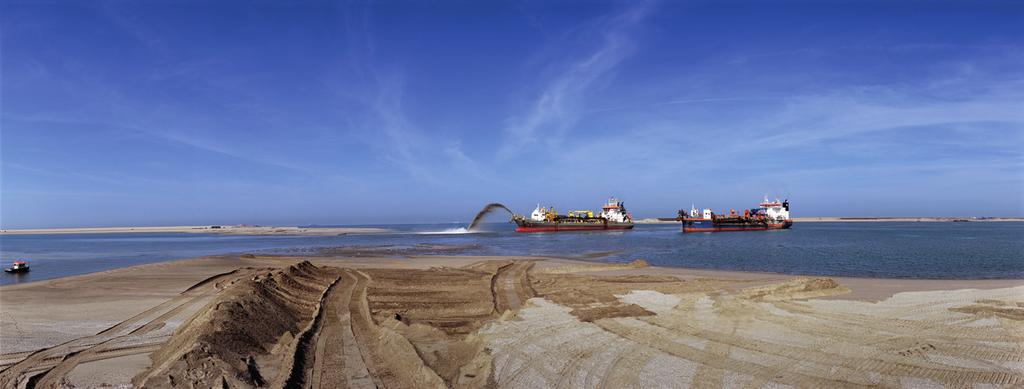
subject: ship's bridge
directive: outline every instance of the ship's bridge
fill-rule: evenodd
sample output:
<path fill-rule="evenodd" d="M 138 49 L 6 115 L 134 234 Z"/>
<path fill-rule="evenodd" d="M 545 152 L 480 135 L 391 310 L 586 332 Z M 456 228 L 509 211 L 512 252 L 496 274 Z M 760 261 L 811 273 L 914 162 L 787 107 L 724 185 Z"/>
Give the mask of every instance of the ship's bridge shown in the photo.
<path fill-rule="evenodd" d="M 622 201 L 612 196 L 605 205 L 602 206 L 602 211 L 600 216 L 610 221 L 621 223 L 631 221 L 631 217 L 627 212 Z"/>
<path fill-rule="evenodd" d="M 612 197 L 613 198 L 609 198 L 608 202 L 603 206 L 602 205 L 602 209 L 619 209 L 623 208 L 623 203 L 619 199 Z"/>
<path fill-rule="evenodd" d="M 789 206 L 788 199 L 781 202 L 777 199 L 774 201 L 768 201 L 767 196 L 760 205 L 765 211 L 766 216 L 769 219 L 781 221 L 790 219 Z"/>

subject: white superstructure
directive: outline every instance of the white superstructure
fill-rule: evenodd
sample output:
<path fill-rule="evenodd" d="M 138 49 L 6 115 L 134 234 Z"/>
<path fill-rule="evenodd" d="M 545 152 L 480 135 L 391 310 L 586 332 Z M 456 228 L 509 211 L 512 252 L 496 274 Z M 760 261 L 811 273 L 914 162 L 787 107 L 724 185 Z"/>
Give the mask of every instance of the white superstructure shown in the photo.
<path fill-rule="evenodd" d="M 712 219 L 712 210 L 706 208 L 700 211 L 692 204 L 689 213 L 689 217 L 694 219 L 699 218 L 710 220 Z M 680 215 L 684 215 L 681 212 Z"/>
<path fill-rule="evenodd" d="M 624 203 L 618 199 L 613 197 L 614 198 L 609 198 L 608 202 L 603 207 L 600 216 L 611 222 L 624 223 L 631 222 L 631 217 L 625 209 L 624 207 Z"/>
<path fill-rule="evenodd" d="M 547 220 L 547 216 L 549 212 L 554 213 L 553 208 L 549 211 L 548 207 L 542 207 L 539 203 L 531 215 L 530 219 L 533 221 L 543 221 Z"/>
<path fill-rule="evenodd" d="M 790 220 L 788 200 L 784 202 L 780 202 L 777 198 L 773 201 L 768 201 L 767 195 L 760 205 L 764 210 L 766 216 L 769 220 L 780 221 Z"/>

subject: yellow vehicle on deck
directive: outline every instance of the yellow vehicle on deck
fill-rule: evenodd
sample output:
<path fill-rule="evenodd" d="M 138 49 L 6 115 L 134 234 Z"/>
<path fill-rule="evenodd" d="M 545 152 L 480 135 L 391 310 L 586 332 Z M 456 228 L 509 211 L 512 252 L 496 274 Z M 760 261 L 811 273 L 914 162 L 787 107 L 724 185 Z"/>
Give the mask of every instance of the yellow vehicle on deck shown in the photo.
<path fill-rule="evenodd" d="M 567 216 L 571 217 L 584 218 L 593 218 L 593 212 L 589 210 L 575 210 L 573 211 L 569 211 L 567 215 Z"/>

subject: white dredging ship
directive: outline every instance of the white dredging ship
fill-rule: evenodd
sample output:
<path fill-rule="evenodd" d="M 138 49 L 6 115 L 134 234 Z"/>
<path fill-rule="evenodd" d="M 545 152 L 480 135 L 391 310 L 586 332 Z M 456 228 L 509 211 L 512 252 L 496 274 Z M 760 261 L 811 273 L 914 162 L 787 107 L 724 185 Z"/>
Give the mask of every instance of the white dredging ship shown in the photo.
<path fill-rule="evenodd" d="M 741 213 L 731 208 L 728 214 L 717 214 L 708 209 L 704 209 L 699 212 L 694 206 L 688 211 L 680 210 L 676 218 L 669 218 L 661 220 L 672 220 L 681 221 L 683 233 L 698 232 L 747 231 L 789 229 L 793 224 L 790 214 L 790 205 L 788 199 L 781 202 L 777 199 L 770 202 L 766 196 L 763 201 L 759 204 L 759 208 L 745 209 Z"/>
<path fill-rule="evenodd" d="M 570 211 L 564 215 L 559 215 L 553 207 L 543 207 L 538 205 L 529 217 L 516 214 L 512 215 L 512 222 L 517 224 L 516 232 L 552 232 L 575 231 L 608 230 L 625 230 L 632 229 L 634 225 L 631 216 L 626 210 L 623 202 L 616 198 L 610 198 L 606 204 L 602 206 L 601 212 L 595 215 L 591 210 L 578 210 Z"/>

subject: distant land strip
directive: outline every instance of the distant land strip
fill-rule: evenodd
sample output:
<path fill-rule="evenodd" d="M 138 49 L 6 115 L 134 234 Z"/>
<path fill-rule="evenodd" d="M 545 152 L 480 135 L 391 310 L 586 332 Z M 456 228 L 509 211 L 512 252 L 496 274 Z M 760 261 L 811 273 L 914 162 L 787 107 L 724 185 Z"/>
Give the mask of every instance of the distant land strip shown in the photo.
<path fill-rule="evenodd" d="M 390 232 L 391 230 L 383 228 L 353 227 L 306 227 L 284 226 L 262 226 L 240 225 L 233 226 L 219 225 L 207 225 L 203 226 L 169 226 L 147 227 L 99 227 L 65 228 L 23 229 L 0 229 L 0 235 L 37 234 L 80 234 L 103 233 L 209 233 L 233 235 L 291 235 L 314 236 L 332 236 L 350 234 L 369 234 Z"/>

